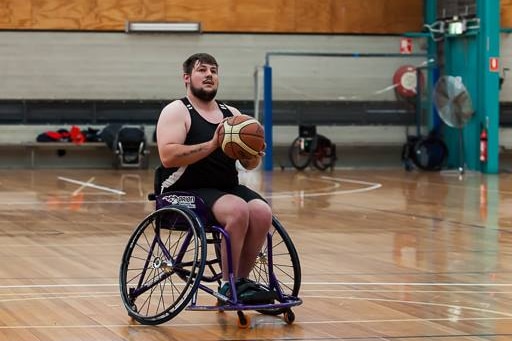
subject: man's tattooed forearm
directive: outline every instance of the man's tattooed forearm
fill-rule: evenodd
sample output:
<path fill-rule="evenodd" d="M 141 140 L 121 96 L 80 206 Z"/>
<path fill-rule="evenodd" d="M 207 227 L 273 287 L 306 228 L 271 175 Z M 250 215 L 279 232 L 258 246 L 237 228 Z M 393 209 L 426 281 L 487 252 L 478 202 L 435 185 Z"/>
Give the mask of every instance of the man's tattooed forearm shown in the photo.
<path fill-rule="evenodd" d="M 195 148 L 189 150 L 182 153 L 178 154 L 179 157 L 183 157 L 191 155 L 199 152 L 203 150 L 204 149 L 204 145 L 202 143 Z"/>

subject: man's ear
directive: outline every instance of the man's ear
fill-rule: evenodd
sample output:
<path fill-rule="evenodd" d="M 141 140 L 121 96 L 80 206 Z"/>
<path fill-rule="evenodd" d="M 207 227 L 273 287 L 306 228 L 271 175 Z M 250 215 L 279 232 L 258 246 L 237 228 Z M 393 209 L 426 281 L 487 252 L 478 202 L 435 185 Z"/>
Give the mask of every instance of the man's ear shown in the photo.
<path fill-rule="evenodd" d="M 186 85 L 190 83 L 190 74 L 186 73 L 184 73 L 183 76 L 183 81 L 184 81 Z"/>

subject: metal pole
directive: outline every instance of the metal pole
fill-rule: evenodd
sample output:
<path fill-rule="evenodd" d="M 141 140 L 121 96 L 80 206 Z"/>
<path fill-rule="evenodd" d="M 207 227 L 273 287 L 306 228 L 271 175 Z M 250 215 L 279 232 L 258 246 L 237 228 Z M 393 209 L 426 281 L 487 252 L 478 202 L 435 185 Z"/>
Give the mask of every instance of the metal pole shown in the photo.
<path fill-rule="evenodd" d="M 272 151 L 273 147 L 273 140 L 272 133 L 273 135 L 272 112 L 272 69 L 267 63 L 264 67 L 264 119 L 265 139 L 266 147 L 264 159 L 264 170 L 269 171 L 273 169 L 273 155 Z"/>

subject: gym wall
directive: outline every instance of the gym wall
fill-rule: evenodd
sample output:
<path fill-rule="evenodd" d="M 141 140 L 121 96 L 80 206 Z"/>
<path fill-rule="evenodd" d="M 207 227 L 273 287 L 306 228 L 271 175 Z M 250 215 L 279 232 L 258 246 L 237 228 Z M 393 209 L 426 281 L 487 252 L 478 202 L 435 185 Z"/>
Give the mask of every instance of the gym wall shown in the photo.
<path fill-rule="evenodd" d="M 0 98 L 9 99 L 171 99 L 184 95 L 181 64 L 190 54 L 203 51 L 213 54 L 220 64 L 221 79 L 219 98 L 239 100 L 252 100 L 254 96 L 254 70 L 264 64 L 266 52 L 281 51 L 398 53 L 400 38 L 395 36 L 292 35 L 230 34 L 149 34 L 102 33 L 80 32 L 0 32 L 0 44 L 5 47 L 0 55 L 0 73 L 2 77 L 0 84 Z M 418 59 L 391 60 L 385 59 L 372 60 L 371 68 L 360 68 L 357 72 L 346 67 L 347 61 L 333 58 L 311 58 L 275 57 L 270 61 L 275 70 L 276 100 L 325 99 L 335 99 L 344 92 L 341 87 L 351 85 L 351 92 L 364 94 L 370 91 L 369 84 L 356 85 L 366 78 L 391 80 L 393 73 L 401 63 L 419 63 Z M 282 75 L 294 78 L 295 88 L 282 88 L 278 78 Z M 334 84 L 328 82 L 334 77 L 341 81 Z"/>
<path fill-rule="evenodd" d="M 1 0 L 0 13 L 0 32 L 0 76 L 0 99 L 101 99 L 124 100 L 173 99 L 182 95 L 184 90 L 181 78 L 181 63 L 188 55 L 200 51 L 209 52 L 216 56 L 221 66 L 222 80 L 218 98 L 229 100 L 252 100 L 254 96 L 254 70 L 264 63 L 266 52 L 289 51 L 395 53 L 399 51 L 400 36 L 392 32 L 417 31 L 421 29 L 423 1 L 329 0 L 276 0 L 266 7 L 257 6 L 261 2 L 246 0 L 218 0 L 193 2 L 170 0 L 108 0 L 103 1 L 83 0 Z M 344 84 L 353 84 L 352 93 L 367 94 L 373 79 L 390 79 L 398 66 L 406 63 L 417 64 L 417 60 L 399 59 L 395 60 L 375 59 L 370 68 L 353 70 L 349 67 L 329 67 L 325 59 L 307 60 L 307 64 L 301 64 L 302 59 L 272 58 L 276 80 L 281 74 L 293 75 L 295 83 L 311 85 L 298 92 L 294 88 L 282 87 L 276 82 L 275 100 L 336 99 L 336 94 L 344 94 L 341 88 Z M 205 34 L 128 34 L 123 32 L 125 20 L 201 20 Z M 500 64 L 504 67 L 512 67 L 512 41 L 509 33 L 502 35 Z M 502 4 L 502 21 L 512 21 L 512 0 L 504 0 Z M 512 102 L 511 81 L 506 81 L 500 95 L 502 101 Z M 414 52 L 424 52 L 422 39 L 414 39 Z M 382 3 L 387 3 L 394 14 L 383 15 Z M 328 82 L 333 74 L 339 74 L 344 83 Z M 331 34 L 360 32 L 364 30 L 364 34 Z M 249 20 L 248 15 L 254 15 L 255 19 Z M 276 32 L 287 34 L 263 33 Z"/>

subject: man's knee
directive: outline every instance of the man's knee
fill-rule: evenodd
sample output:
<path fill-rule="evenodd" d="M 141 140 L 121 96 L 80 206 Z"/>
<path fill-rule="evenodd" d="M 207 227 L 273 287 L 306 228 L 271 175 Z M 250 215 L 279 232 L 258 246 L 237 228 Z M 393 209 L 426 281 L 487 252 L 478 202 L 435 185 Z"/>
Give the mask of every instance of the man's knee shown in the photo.
<path fill-rule="evenodd" d="M 248 203 L 250 214 L 251 220 L 255 220 L 262 223 L 261 224 L 270 226 L 272 218 L 272 212 L 270 207 L 265 201 L 261 200 L 253 200 Z"/>
<path fill-rule="evenodd" d="M 247 226 L 249 221 L 249 208 L 246 202 L 240 198 L 231 196 L 227 196 L 218 200 L 213 207 L 213 211 L 216 217 L 219 222 L 226 225 Z"/>

